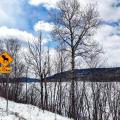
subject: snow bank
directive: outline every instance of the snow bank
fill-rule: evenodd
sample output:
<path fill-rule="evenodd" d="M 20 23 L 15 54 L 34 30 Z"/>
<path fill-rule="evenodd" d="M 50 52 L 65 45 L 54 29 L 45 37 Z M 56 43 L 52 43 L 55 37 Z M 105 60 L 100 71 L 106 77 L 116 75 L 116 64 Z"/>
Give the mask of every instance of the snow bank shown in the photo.
<path fill-rule="evenodd" d="M 71 120 L 69 119 L 56 114 L 46 111 L 44 111 L 40 109 L 37 107 L 30 105 L 21 104 L 10 101 L 9 102 L 8 110 L 8 114 L 7 116 L 5 109 L 6 111 L 6 101 L 5 99 L 0 97 L 0 120 Z"/>

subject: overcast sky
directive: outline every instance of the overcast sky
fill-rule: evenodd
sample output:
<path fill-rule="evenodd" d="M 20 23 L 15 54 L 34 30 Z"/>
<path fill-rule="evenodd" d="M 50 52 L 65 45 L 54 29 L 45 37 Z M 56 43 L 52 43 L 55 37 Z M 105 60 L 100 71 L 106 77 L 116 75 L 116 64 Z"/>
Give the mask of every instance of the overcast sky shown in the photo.
<path fill-rule="evenodd" d="M 16 38 L 21 39 L 23 43 L 26 43 L 27 41 L 32 42 L 33 38 L 36 36 L 36 32 L 40 30 L 42 30 L 42 31 L 44 35 L 44 44 L 52 44 L 52 41 L 49 34 L 53 27 L 54 23 L 51 21 L 49 13 L 51 12 L 55 12 L 57 8 L 56 6 L 56 2 L 60 0 L 0 0 L 0 17 L 1 15 L 0 22 L 0 39 L 11 38 Z M 100 27 L 97 31 L 96 35 L 93 37 L 103 46 L 105 54 L 105 58 L 107 59 L 109 65 L 114 66 L 120 66 L 120 0 L 90 0 L 94 3 L 97 3 L 97 7 L 99 12 L 101 21 L 102 21 L 102 25 Z M 90 2 L 89 0 L 79 0 L 82 6 L 83 6 Z"/>

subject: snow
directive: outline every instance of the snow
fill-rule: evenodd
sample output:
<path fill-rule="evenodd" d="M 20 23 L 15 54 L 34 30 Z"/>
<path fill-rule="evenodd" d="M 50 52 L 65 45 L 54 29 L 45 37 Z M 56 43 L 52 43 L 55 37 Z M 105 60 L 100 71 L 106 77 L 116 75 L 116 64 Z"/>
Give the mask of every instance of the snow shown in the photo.
<path fill-rule="evenodd" d="M 31 105 L 29 105 L 17 103 L 10 101 L 8 103 L 8 114 L 7 116 L 6 109 L 6 99 L 5 99 L 1 97 L 0 98 L 0 120 L 71 120 L 67 118 L 66 118 L 54 113 L 46 111 L 44 111 L 35 106 Z"/>

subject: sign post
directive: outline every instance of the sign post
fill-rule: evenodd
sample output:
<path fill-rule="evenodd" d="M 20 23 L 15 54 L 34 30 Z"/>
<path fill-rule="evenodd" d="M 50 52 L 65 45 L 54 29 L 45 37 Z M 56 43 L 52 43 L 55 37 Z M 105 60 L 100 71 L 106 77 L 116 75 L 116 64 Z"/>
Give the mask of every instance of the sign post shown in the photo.
<path fill-rule="evenodd" d="M 8 101 L 9 87 L 9 73 L 10 73 L 12 69 L 13 68 L 8 65 L 13 62 L 13 58 L 8 54 L 10 53 L 4 52 L 0 55 L 0 65 L 1 63 L 0 69 L 0 73 L 3 74 L 7 74 L 7 78 L 6 87 L 6 100 L 7 98 L 6 108 L 7 116 L 8 114 Z"/>
<path fill-rule="evenodd" d="M 8 114 L 8 100 L 9 88 L 9 74 L 7 77 L 7 83 L 6 88 L 7 86 L 6 93 L 6 97 L 7 101 L 6 108 L 7 116 Z"/>

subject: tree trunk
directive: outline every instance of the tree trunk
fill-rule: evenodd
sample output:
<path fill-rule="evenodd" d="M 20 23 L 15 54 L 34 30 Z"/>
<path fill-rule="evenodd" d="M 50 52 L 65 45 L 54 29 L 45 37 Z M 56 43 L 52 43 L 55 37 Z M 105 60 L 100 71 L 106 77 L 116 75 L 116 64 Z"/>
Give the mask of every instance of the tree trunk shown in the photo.
<path fill-rule="evenodd" d="M 43 75 L 41 75 L 41 82 L 40 80 L 41 84 L 41 106 L 42 110 L 44 110 L 43 99 Z"/>
<path fill-rule="evenodd" d="M 48 110 L 48 96 L 47 87 L 47 83 L 45 79 L 45 109 Z"/>
<path fill-rule="evenodd" d="M 72 56 L 71 63 L 72 69 L 72 73 L 71 76 L 72 74 L 71 85 L 71 117 L 75 119 L 75 79 L 74 75 L 75 61 L 74 52 L 72 50 L 72 54 L 71 58 Z"/>

